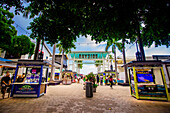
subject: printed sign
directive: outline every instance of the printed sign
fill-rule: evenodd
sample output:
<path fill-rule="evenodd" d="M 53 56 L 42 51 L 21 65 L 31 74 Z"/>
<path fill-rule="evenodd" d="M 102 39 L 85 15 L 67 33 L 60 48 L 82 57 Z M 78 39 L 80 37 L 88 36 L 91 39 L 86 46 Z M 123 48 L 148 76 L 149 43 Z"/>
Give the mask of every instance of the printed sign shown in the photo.
<path fill-rule="evenodd" d="M 17 94 L 36 94 L 38 89 L 38 86 L 36 85 L 15 85 L 15 89 L 14 93 Z"/>
<path fill-rule="evenodd" d="M 146 97 L 166 97 L 166 93 L 165 88 L 163 85 L 139 85 L 138 88 L 139 92 L 139 96 Z"/>

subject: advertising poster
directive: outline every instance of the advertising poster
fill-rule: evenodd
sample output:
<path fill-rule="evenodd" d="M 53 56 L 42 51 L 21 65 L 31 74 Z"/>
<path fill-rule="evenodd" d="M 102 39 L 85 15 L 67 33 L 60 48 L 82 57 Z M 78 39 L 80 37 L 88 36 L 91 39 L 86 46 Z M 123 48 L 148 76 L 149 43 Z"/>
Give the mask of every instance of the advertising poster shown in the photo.
<path fill-rule="evenodd" d="M 24 84 L 26 85 L 22 84 L 24 85 L 15 85 L 14 94 L 37 94 L 38 88 L 38 86 L 36 85 L 28 85 Z"/>

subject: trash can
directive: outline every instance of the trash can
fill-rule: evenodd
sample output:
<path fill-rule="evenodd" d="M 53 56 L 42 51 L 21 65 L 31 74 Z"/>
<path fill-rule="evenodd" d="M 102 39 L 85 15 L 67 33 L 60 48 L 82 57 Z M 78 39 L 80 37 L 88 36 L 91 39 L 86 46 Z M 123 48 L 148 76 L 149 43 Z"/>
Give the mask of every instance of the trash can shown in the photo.
<path fill-rule="evenodd" d="M 86 97 L 93 97 L 93 91 L 92 82 L 86 82 Z"/>

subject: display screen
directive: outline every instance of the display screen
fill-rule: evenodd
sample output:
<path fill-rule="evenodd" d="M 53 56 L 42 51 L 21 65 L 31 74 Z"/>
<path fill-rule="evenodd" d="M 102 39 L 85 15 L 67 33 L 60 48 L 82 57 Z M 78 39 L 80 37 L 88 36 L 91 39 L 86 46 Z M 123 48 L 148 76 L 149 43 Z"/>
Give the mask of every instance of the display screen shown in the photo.
<path fill-rule="evenodd" d="M 143 82 L 149 83 L 150 82 L 154 82 L 153 79 L 153 78 L 152 74 L 137 74 L 137 77 L 138 83 Z"/>

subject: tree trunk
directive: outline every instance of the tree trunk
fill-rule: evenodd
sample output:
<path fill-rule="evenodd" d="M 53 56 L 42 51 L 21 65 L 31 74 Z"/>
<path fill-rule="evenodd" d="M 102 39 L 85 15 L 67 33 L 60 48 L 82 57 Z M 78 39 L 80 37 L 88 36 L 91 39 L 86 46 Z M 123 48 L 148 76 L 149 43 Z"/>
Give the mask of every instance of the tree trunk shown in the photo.
<path fill-rule="evenodd" d="M 139 35 L 137 38 L 139 42 L 138 41 L 139 47 L 139 49 L 141 53 L 142 57 L 142 61 L 143 61 L 147 60 L 145 59 L 145 55 L 143 47 L 143 43 Z"/>
<path fill-rule="evenodd" d="M 141 53 L 142 57 L 142 61 L 145 61 L 145 55 L 144 51 L 143 44 L 141 37 L 140 28 L 140 24 L 138 20 L 138 18 L 136 18 L 137 22 L 136 20 L 137 24 L 136 22 L 137 26 L 138 24 L 137 31 L 138 36 L 137 37 L 139 45 L 139 49 Z"/>
<path fill-rule="evenodd" d="M 62 76 L 63 64 L 64 54 L 64 50 L 62 48 L 62 55 L 61 62 L 60 71 L 59 80 L 63 79 L 62 78 Z"/>
<path fill-rule="evenodd" d="M 36 47 L 34 56 L 34 60 L 38 60 L 38 56 L 40 44 L 40 42 L 41 41 L 38 36 L 36 43 Z"/>
<path fill-rule="evenodd" d="M 113 45 L 114 47 L 114 54 L 115 66 L 115 72 L 116 80 L 116 84 L 119 84 L 117 82 L 118 78 L 117 73 L 117 67 L 116 54 L 116 49 L 115 45 Z"/>
<path fill-rule="evenodd" d="M 122 43 L 123 45 L 123 51 L 122 49 L 123 55 L 123 63 L 125 66 L 124 65 L 125 77 L 125 83 L 129 83 L 127 71 L 127 66 L 125 65 L 126 63 L 125 48 L 125 44 L 124 41 L 125 43 L 124 39 Z"/>
<path fill-rule="evenodd" d="M 50 81 L 53 81 L 54 79 L 54 73 L 55 67 L 54 65 L 55 61 L 55 56 L 56 44 L 54 44 L 53 49 L 52 64 L 51 69 Z"/>
<path fill-rule="evenodd" d="M 97 67 L 97 73 L 101 72 L 100 71 L 99 64 Z"/>

